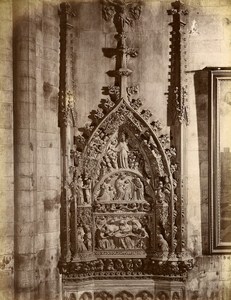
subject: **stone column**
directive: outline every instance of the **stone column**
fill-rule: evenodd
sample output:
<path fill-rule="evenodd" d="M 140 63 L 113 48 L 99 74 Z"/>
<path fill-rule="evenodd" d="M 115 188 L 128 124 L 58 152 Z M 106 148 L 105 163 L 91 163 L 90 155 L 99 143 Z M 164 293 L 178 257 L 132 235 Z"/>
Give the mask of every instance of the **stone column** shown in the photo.
<path fill-rule="evenodd" d="M 33 1 L 25 0 L 15 0 L 13 4 L 14 32 L 14 123 L 15 169 L 15 234 L 15 295 L 16 299 L 21 299 L 26 300 L 35 298 L 36 284 L 35 264 L 36 258 L 36 240 L 37 192 L 36 159 L 37 155 L 36 150 L 36 86 L 36 26 L 35 22 Z"/>
<path fill-rule="evenodd" d="M 13 260 L 14 238 L 14 194 L 13 190 L 14 186 L 13 169 L 14 171 L 13 162 L 13 82 L 12 61 L 13 57 L 12 48 L 12 1 L 8 0 L 2 0 L 0 3 L 0 299 L 10 300 L 14 298 L 13 283 L 14 285 Z"/>

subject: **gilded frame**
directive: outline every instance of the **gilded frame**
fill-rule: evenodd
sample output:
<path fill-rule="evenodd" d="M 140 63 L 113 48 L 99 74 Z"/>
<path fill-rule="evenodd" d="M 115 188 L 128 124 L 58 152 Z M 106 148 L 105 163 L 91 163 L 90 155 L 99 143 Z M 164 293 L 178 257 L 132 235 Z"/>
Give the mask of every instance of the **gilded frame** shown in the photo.
<path fill-rule="evenodd" d="M 210 252 L 213 254 L 224 254 L 231 253 L 231 133 L 228 133 L 229 129 L 231 132 L 231 69 L 219 69 L 210 71 L 210 84 L 209 119 L 209 193 L 210 215 Z"/>

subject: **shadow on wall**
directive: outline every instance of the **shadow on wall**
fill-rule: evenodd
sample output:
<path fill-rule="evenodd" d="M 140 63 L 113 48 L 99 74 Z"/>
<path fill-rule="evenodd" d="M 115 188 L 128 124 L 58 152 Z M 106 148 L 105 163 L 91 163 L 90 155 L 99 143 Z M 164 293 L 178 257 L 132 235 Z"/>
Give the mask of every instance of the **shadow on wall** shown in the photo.
<path fill-rule="evenodd" d="M 196 71 L 194 77 L 196 103 L 197 121 L 198 133 L 199 159 L 200 177 L 201 201 L 201 214 L 202 218 L 201 222 L 202 240 L 202 254 L 208 254 L 209 252 L 209 202 L 209 190 L 208 185 L 209 181 L 208 174 L 208 157 L 209 134 L 208 121 L 209 123 L 208 105 L 209 97 L 208 99 L 209 89 L 208 85 L 209 81 L 209 70 L 206 68 L 200 71 Z"/>

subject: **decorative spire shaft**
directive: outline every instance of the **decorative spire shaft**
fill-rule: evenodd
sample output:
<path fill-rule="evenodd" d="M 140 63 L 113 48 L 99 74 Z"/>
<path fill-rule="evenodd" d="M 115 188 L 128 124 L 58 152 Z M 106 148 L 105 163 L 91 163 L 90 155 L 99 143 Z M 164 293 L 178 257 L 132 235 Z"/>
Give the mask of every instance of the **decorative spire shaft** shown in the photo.
<path fill-rule="evenodd" d="M 136 1 L 132 2 L 124 0 L 103 0 L 103 18 L 107 21 L 113 20 L 117 33 L 116 37 L 118 41 L 116 50 L 117 68 L 113 73 L 119 79 L 115 82 L 119 82 L 120 92 L 120 98 L 126 100 L 127 100 L 127 77 L 131 75 L 132 71 L 127 66 L 127 60 L 128 56 L 134 57 L 138 54 L 136 50 L 129 48 L 126 43 L 127 38 L 126 34 L 128 27 L 132 25 L 135 20 L 139 19 L 141 11 L 141 1 Z"/>
<path fill-rule="evenodd" d="M 70 204 L 70 192 L 68 186 L 70 179 L 70 175 L 69 168 L 71 159 L 70 156 L 71 145 L 73 142 L 73 138 L 71 134 L 71 127 L 75 126 L 74 113 L 74 89 L 73 85 L 72 62 L 69 57 L 72 57 L 72 42 L 73 34 L 72 17 L 75 16 L 69 4 L 65 2 L 66 3 L 61 3 L 59 12 L 60 18 L 60 76 L 59 99 L 59 124 L 61 132 L 62 165 L 62 183 L 61 206 L 62 211 L 61 220 L 67 227 L 62 227 L 61 236 L 62 244 L 61 251 L 62 259 L 68 261 L 71 259 L 70 244 L 70 222 L 69 218 Z"/>
<path fill-rule="evenodd" d="M 186 24 L 186 18 L 188 12 L 180 1 L 176 1 L 171 4 L 172 8 L 167 13 L 172 16 L 173 19 L 169 26 L 172 26 L 171 39 L 171 56 L 170 75 L 171 75 L 169 88 L 168 115 L 168 120 L 170 127 L 172 139 L 172 143 L 176 148 L 177 150 L 175 158 L 175 164 L 177 165 L 177 169 L 175 173 L 175 179 L 178 183 L 176 190 L 177 198 L 172 209 L 172 220 L 176 230 L 172 231 L 173 241 L 173 252 L 176 252 L 178 257 L 181 258 L 186 255 L 186 244 L 185 215 L 184 208 L 186 199 L 186 184 L 185 180 L 187 172 L 185 163 L 186 159 L 186 127 L 188 120 L 186 100 L 185 86 L 183 86 L 185 78 L 185 73 L 183 61 L 183 55 L 185 54 L 183 50 L 184 32 L 183 30 Z"/>

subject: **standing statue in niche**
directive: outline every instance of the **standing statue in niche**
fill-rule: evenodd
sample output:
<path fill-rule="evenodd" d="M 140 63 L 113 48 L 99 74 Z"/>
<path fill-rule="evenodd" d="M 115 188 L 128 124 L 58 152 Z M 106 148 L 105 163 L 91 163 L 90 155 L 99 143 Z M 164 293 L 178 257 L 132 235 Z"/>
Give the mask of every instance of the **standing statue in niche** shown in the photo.
<path fill-rule="evenodd" d="M 118 153 L 118 157 L 119 167 L 121 168 L 125 168 L 125 169 L 129 168 L 128 161 L 128 154 L 129 150 L 127 145 L 126 138 L 124 133 L 123 132 L 121 136 L 121 140 L 118 144 L 116 148 L 116 149 Z"/>
<path fill-rule="evenodd" d="M 84 242 L 85 237 L 85 233 L 83 227 L 82 228 L 81 226 L 77 228 L 77 249 L 80 253 L 81 252 L 87 251 L 87 249 Z"/>
<path fill-rule="evenodd" d="M 87 226 L 86 229 L 86 233 L 84 237 L 87 250 L 89 250 L 89 252 L 92 248 L 92 235 L 90 226 Z"/>
<path fill-rule="evenodd" d="M 91 202 L 91 179 L 89 178 L 87 178 L 86 183 L 83 187 L 85 194 L 85 198 L 86 204 L 90 204 Z"/>
<path fill-rule="evenodd" d="M 80 175 L 77 180 L 77 195 L 78 203 L 79 205 L 83 205 L 84 204 L 84 200 L 83 187 L 83 181 Z"/>

